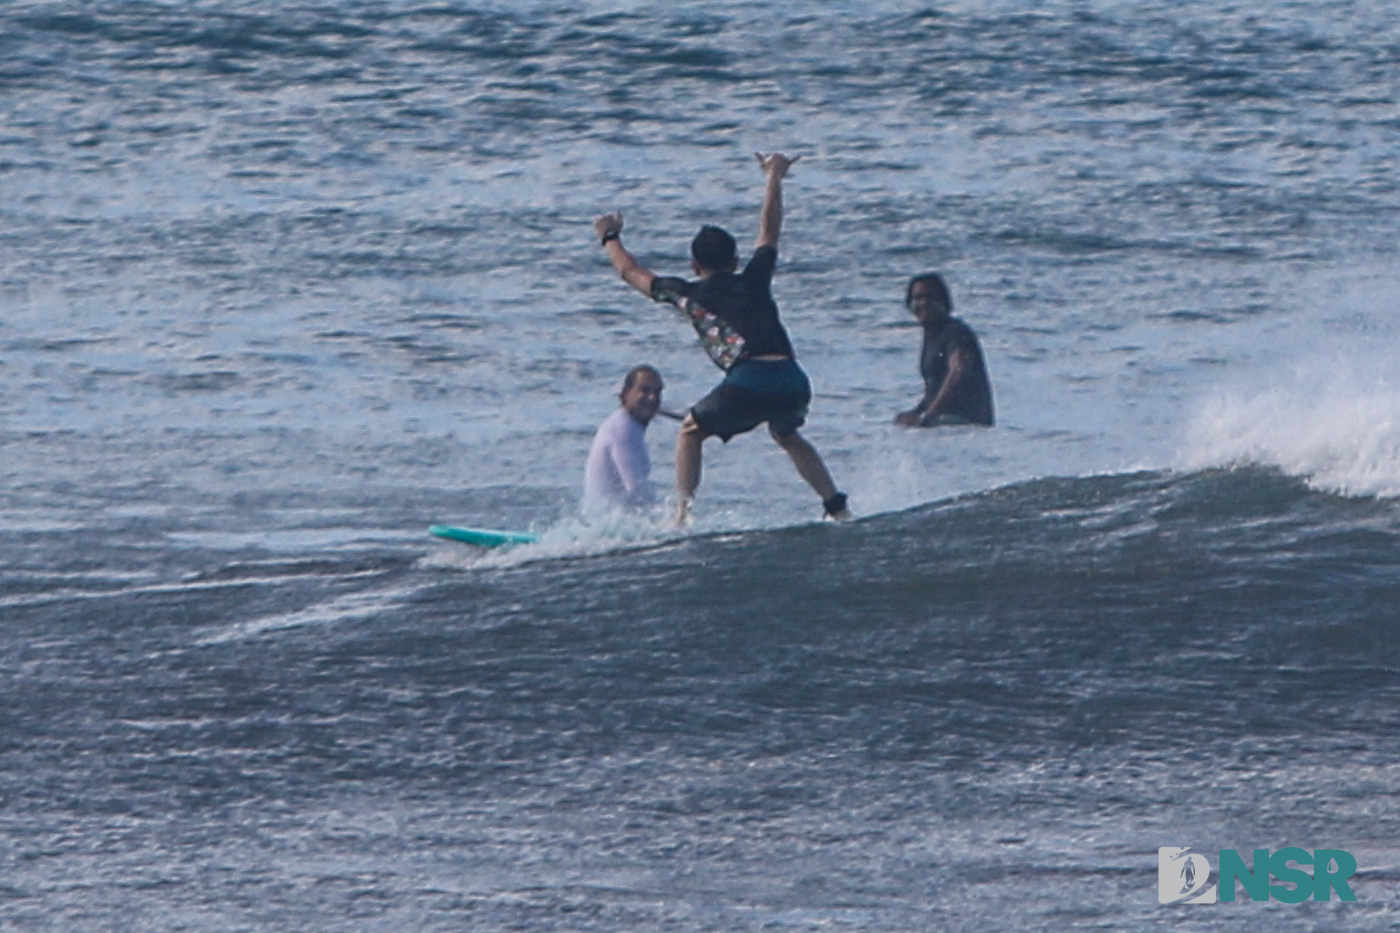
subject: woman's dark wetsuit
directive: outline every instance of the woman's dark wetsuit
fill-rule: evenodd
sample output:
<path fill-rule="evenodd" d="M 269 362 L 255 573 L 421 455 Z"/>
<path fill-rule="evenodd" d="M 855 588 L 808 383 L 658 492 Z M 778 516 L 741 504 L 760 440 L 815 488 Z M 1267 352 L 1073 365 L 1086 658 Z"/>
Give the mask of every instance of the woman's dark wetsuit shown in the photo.
<path fill-rule="evenodd" d="M 991 387 L 979 341 L 971 328 L 958 318 L 950 317 L 937 325 L 925 325 L 920 360 L 920 370 L 925 386 L 925 393 L 915 411 L 925 411 L 942 389 L 949 375 L 951 357 L 958 353 L 964 356 L 965 364 L 948 403 L 940 408 L 936 422 L 992 425 L 994 421 Z"/>

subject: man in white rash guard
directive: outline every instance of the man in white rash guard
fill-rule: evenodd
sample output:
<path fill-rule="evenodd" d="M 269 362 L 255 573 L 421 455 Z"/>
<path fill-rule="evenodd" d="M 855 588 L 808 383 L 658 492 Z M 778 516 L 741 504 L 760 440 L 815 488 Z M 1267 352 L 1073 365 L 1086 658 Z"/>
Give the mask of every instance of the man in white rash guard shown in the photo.
<path fill-rule="evenodd" d="M 583 503 L 584 513 L 594 513 L 621 508 L 640 508 L 653 504 L 654 496 L 649 480 L 650 462 L 645 443 L 645 430 L 660 408 L 663 383 L 660 373 L 650 365 L 638 365 L 627 373 L 620 394 L 621 405 L 599 427 L 594 437 L 586 463 Z"/>

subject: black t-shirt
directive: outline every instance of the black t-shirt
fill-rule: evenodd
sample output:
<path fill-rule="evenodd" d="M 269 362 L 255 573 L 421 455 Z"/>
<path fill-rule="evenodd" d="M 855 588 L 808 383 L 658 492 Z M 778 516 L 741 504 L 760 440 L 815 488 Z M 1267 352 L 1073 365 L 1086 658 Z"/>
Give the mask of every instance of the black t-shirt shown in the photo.
<path fill-rule="evenodd" d="M 970 327 L 958 318 L 950 318 L 938 331 L 925 326 L 920 359 L 920 371 L 925 384 L 925 396 L 918 406 L 922 409 L 932 402 L 941 389 L 950 369 L 949 360 L 955 350 L 965 351 L 971 363 L 963 375 L 944 414 L 960 417 L 975 424 L 991 425 L 993 421 L 993 409 L 990 383 L 979 341 Z"/>
<path fill-rule="evenodd" d="M 740 273 L 716 273 L 695 281 L 671 277 L 654 277 L 651 289 L 652 299 L 673 304 L 692 322 L 715 362 L 724 369 L 737 360 L 766 355 L 779 355 L 795 358 L 789 338 L 779 318 L 778 308 L 771 294 L 771 282 L 777 259 L 776 246 L 760 246 Z"/>

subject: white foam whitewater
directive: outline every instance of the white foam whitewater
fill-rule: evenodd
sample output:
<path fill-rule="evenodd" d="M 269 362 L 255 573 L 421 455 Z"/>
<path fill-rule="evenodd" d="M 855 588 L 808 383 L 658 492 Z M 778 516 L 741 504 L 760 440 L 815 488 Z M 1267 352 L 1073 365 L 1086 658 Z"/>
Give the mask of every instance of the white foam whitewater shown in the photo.
<path fill-rule="evenodd" d="M 1400 294 L 1400 286 L 1377 288 L 1373 282 L 1368 290 L 1333 295 L 1308 346 L 1280 347 L 1268 362 L 1216 388 L 1187 427 L 1182 466 L 1187 469 L 1246 464 L 1271 466 L 1306 480 L 1312 487 L 1349 496 L 1400 497 L 1400 375 L 1396 375 L 1400 346 L 1391 316 Z"/>

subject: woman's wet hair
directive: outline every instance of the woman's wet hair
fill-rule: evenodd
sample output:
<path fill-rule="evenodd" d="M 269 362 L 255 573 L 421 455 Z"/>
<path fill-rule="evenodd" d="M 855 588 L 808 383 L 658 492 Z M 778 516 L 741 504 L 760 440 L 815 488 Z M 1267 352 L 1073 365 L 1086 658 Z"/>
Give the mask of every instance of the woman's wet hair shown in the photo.
<path fill-rule="evenodd" d="M 953 306 L 951 296 L 945 280 L 939 273 L 929 272 L 914 276 L 907 285 L 905 298 L 906 306 L 912 306 L 915 287 L 922 283 L 928 283 L 934 288 L 936 296 L 940 297 L 946 309 L 951 313 Z"/>

